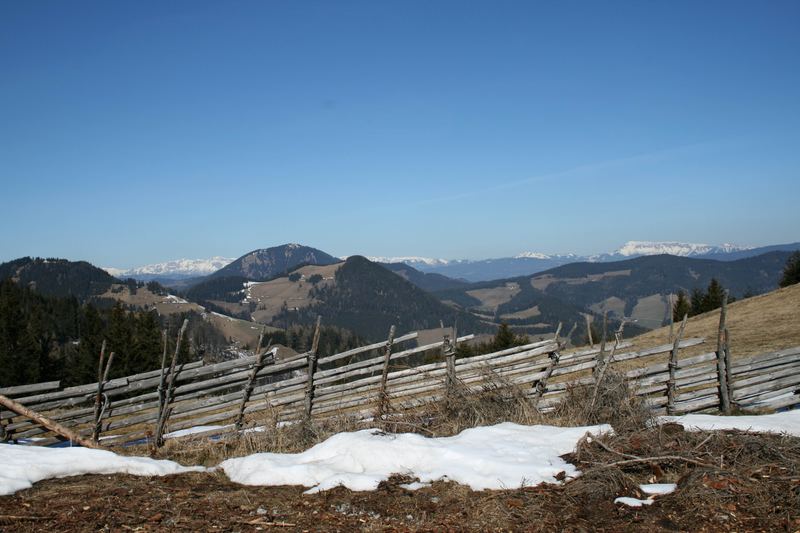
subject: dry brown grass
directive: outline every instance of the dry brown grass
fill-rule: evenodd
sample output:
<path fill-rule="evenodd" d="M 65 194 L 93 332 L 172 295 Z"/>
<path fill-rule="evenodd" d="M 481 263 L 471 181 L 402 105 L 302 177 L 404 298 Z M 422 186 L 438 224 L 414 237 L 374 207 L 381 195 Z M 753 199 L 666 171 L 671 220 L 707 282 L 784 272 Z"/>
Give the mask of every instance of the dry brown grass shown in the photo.
<path fill-rule="evenodd" d="M 416 433 L 429 437 L 453 436 L 468 428 L 494 425 L 505 421 L 525 425 L 543 424 L 568 427 L 609 423 L 619 433 L 637 431 L 647 426 L 651 420 L 651 414 L 642 400 L 634 395 L 622 375 L 611 371 L 606 373 L 596 392 L 594 386 L 575 387 L 568 390 L 565 400 L 551 413 L 540 413 L 528 395 L 529 389 L 514 384 L 487 370 L 486 381 L 479 391 L 471 390 L 461 383 L 456 383 L 448 397 L 413 410 L 387 414 L 383 419 L 362 419 L 346 415 L 322 419 L 313 419 L 290 424 L 278 424 L 278 413 L 265 411 L 260 419 L 249 418 L 249 424 L 263 429 L 237 434 L 230 433 L 214 439 L 202 434 L 170 439 L 158 450 L 143 445 L 123 449 L 122 453 L 136 455 L 150 454 L 159 458 L 167 458 L 186 464 L 216 465 L 225 459 L 263 452 L 286 453 L 297 453 L 307 449 L 335 434 L 373 428 L 394 433 Z"/>
<path fill-rule="evenodd" d="M 800 284 L 758 296 L 734 302 L 728 306 L 727 326 L 730 332 L 730 343 L 732 358 L 758 354 L 800 345 Z M 689 318 L 683 338 L 696 337 L 706 337 L 706 344 L 680 351 L 682 357 L 700 354 L 715 349 L 717 332 L 719 324 L 719 310 Z M 631 339 L 637 348 L 642 348 L 667 343 L 669 335 L 669 325 Z"/>
<path fill-rule="evenodd" d="M 571 458 L 585 473 L 565 487 L 566 493 L 582 493 L 586 490 L 595 490 L 610 495 L 626 486 L 628 495 L 640 497 L 636 483 L 671 482 L 678 484 L 674 493 L 657 498 L 658 505 L 667 512 L 679 530 L 691 530 L 701 515 L 704 523 L 710 520 L 734 524 L 746 513 L 753 529 L 760 523 L 767 523 L 775 517 L 787 517 L 790 523 L 797 517 L 800 505 L 800 439 L 783 435 L 750 433 L 737 431 L 687 432 L 678 424 L 669 424 L 620 435 L 607 436 L 591 441 L 582 441 Z M 696 509 L 697 515 L 673 512 L 680 509 Z M 587 482 L 594 487 L 583 487 Z"/>
<path fill-rule="evenodd" d="M 653 419 L 652 412 L 642 397 L 637 396 L 622 374 L 608 369 L 598 387 L 594 385 L 583 385 L 568 387 L 564 399 L 555 407 L 554 416 L 563 425 L 581 425 L 610 424 L 617 433 L 626 433 L 648 427 Z"/>

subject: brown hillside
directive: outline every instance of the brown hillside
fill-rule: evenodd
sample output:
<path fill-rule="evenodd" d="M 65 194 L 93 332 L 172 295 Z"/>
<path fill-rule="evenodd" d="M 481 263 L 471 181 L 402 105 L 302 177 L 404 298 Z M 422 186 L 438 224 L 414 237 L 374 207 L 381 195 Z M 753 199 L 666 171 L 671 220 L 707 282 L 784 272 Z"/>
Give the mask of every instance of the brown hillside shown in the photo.
<path fill-rule="evenodd" d="M 728 306 L 727 326 L 730 332 L 730 343 L 732 358 L 763 353 L 800 345 L 800 284 L 761 295 L 734 302 Z M 720 311 L 714 311 L 693 317 L 688 320 L 684 337 L 706 337 L 704 344 L 681 352 L 682 357 L 715 350 Z M 636 347 L 644 348 L 668 342 L 670 327 L 666 326 L 646 333 L 632 339 Z M 679 325 L 675 323 L 676 333 Z"/>

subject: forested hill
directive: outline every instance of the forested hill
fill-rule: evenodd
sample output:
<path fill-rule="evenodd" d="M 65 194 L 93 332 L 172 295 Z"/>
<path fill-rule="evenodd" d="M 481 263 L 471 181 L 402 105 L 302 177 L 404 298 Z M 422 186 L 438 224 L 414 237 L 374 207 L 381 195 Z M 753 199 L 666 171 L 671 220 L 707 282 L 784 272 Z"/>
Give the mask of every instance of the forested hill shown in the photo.
<path fill-rule="evenodd" d="M 396 325 L 398 334 L 440 326 L 440 320 L 450 326 L 457 320 L 459 331 L 466 333 L 475 333 L 491 330 L 474 316 L 444 304 L 426 292 L 380 265 L 360 256 L 352 256 L 336 271 L 334 284 L 312 289 L 311 297 L 318 302 L 311 306 L 295 310 L 286 309 L 275 319 L 275 323 L 283 322 L 305 324 L 312 324 L 318 314 L 323 316 L 324 322 L 357 332 L 370 340 L 379 340 L 385 338 L 391 325 Z"/>
<path fill-rule="evenodd" d="M 422 289 L 429 292 L 451 289 L 465 286 L 470 283 L 462 280 L 453 279 L 443 275 L 435 273 L 424 273 L 402 262 L 400 263 L 377 263 L 385 268 L 393 272 Z"/>
<path fill-rule="evenodd" d="M 230 277 L 240 277 L 255 281 L 261 281 L 266 280 L 305 264 L 320 265 L 327 265 L 336 263 L 340 260 L 320 250 L 297 244 L 287 244 L 280 246 L 255 250 L 246 254 L 209 276 L 213 278 Z"/>
<path fill-rule="evenodd" d="M 705 289 L 714 278 L 735 297 L 764 293 L 777 288 L 779 279 L 790 252 L 771 252 L 758 256 L 732 261 L 721 261 L 664 255 L 639 257 L 622 261 L 598 263 L 574 263 L 558 267 L 530 276 L 472 284 L 461 288 L 437 292 L 436 296 L 445 301 L 452 301 L 474 312 L 494 315 L 496 320 L 503 320 L 518 326 L 540 322 L 550 323 L 561 320 L 568 325 L 573 322 L 575 310 L 600 314 L 606 310 L 614 318 L 630 317 L 640 326 L 651 329 L 663 325 L 670 317 L 670 295 L 682 291 L 689 293 L 694 289 Z"/>
<path fill-rule="evenodd" d="M 55 297 L 43 295 L 7 279 L 0 281 L 0 387 L 61 379 L 63 386 L 96 381 L 98 359 L 102 341 L 107 340 L 107 351 L 116 353 L 110 377 L 118 377 L 158 368 L 162 351 L 161 336 L 162 327 L 169 330 L 169 342 L 173 343 L 183 316 L 159 317 L 155 312 L 128 312 L 120 304 L 111 309 L 99 309 L 91 304 L 82 304 L 74 297 Z M 195 316 L 187 336 L 191 341 L 183 344 L 182 359 L 191 358 L 189 346 L 198 346 L 197 338 L 208 335 L 199 316 Z"/>
<path fill-rule="evenodd" d="M 555 268 L 535 275 L 529 278 L 534 285 L 542 288 L 546 293 L 577 305 L 585 305 L 613 296 L 623 299 L 640 297 L 660 293 L 683 291 L 688 292 L 695 288 L 705 288 L 714 277 L 737 298 L 747 294 L 761 294 L 777 288 L 782 271 L 791 252 L 778 251 L 733 261 L 720 261 L 663 255 L 641 257 L 623 261 L 604 263 L 576 263 Z"/>
<path fill-rule="evenodd" d="M 9 278 L 20 284 L 34 289 L 41 294 L 60 297 L 73 296 L 82 300 L 105 293 L 113 283 L 120 282 L 104 270 L 98 268 L 85 261 L 70 261 L 63 259 L 23 257 L 0 265 L 0 281 Z"/>

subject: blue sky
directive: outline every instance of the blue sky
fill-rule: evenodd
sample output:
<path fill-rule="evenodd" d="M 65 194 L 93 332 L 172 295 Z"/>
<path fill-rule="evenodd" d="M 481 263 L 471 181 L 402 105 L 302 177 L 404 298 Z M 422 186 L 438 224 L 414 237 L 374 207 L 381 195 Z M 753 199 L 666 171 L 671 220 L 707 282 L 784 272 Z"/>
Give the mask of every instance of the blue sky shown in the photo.
<path fill-rule="evenodd" d="M 423 255 L 452 258 L 501 257 L 524 251 L 591 253 L 612 250 L 626 240 L 674 240 L 757 245 L 800 241 L 800 2 L 415 2 L 16 2 L 0 0 L 0 181 L 4 199 L 0 213 L 0 261 L 28 254 L 83 259 L 105 266 L 127 267 L 181 257 L 238 256 L 252 249 L 297 241 L 339 255 Z"/>

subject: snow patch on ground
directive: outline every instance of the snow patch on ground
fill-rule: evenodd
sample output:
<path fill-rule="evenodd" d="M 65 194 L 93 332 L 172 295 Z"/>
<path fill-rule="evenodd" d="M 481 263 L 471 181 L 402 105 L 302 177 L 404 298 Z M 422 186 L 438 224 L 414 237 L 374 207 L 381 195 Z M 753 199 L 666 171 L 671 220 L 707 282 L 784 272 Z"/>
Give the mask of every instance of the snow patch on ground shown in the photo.
<path fill-rule="evenodd" d="M 175 438 L 192 435 L 194 434 L 217 430 L 223 430 L 234 426 L 232 425 L 227 425 L 223 426 L 219 425 L 210 425 L 206 426 L 196 426 L 189 428 L 175 431 L 165 434 L 163 438 Z"/>
<path fill-rule="evenodd" d="M 677 487 L 677 485 L 673 483 L 664 483 L 660 484 L 643 484 L 639 486 L 640 490 L 644 493 L 648 495 L 662 495 L 669 494 L 675 491 Z"/>
<path fill-rule="evenodd" d="M 299 454 L 263 453 L 224 461 L 220 466 L 232 481 L 247 485 L 301 485 L 312 488 L 307 493 L 323 491 L 342 485 L 354 491 L 375 490 L 381 481 L 396 473 L 410 475 L 423 483 L 445 479 L 468 485 L 474 490 L 513 488 L 544 483 L 559 483 L 554 477 L 562 471 L 569 477 L 580 475 L 575 466 L 564 461 L 559 456 L 573 451 L 578 440 L 588 432 L 596 434 L 612 431 L 609 425 L 571 428 L 547 426 L 525 426 L 509 423 L 469 429 L 453 437 L 429 438 L 414 434 L 388 434 L 372 429 L 334 435 L 325 441 Z"/>
<path fill-rule="evenodd" d="M 206 471 L 204 467 L 185 467 L 171 461 L 146 458 L 121 456 L 109 451 L 75 447 L 71 448 L 50 448 L 5 444 L 0 444 L 0 495 L 7 495 L 29 488 L 35 483 L 45 479 L 90 474 L 104 474 L 123 473 L 148 476 L 159 476 L 187 472 Z"/>
<path fill-rule="evenodd" d="M 785 433 L 794 436 L 800 437 L 800 409 L 765 415 L 723 416 L 700 414 L 693 414 L 675 417 L 660 417 L 661 422 L 673 422 L 681 424 L 688 430 L 737 430 L 757 432 Z"/>
<path fill-rule="evenodd" d="M 650 499 L 646 499 L 644 500 L 631 497 L 619 497 L 614 500 L 614 504 L 621 504 L 626 505 L 630 507 L 641 507 L 644 505 L 651 505 L 654 500 Z"/>

